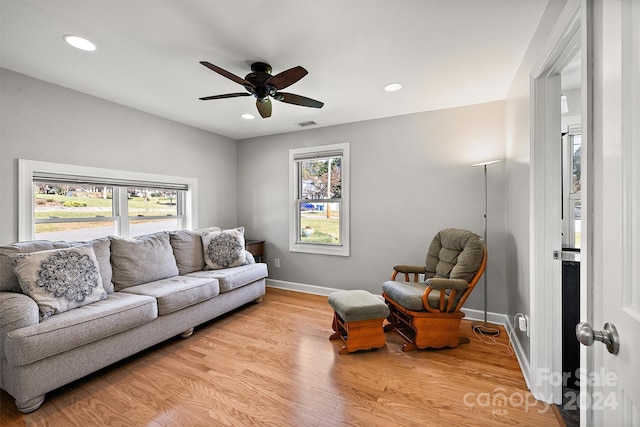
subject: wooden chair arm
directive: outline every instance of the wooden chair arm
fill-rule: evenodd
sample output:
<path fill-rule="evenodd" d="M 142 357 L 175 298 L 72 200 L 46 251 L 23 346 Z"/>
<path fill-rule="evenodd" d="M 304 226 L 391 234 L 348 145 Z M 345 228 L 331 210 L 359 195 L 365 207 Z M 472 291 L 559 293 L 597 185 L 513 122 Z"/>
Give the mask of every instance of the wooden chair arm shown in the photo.
<path fill-rule="evenodd" d="M 408 282 L 410 281 L 410 274 L 413 274 L 413 282 L 419 282 L 419 275 L 426 273 L 426 267 L 424 266 L 399 265 L 395 265 L 393 268 L 394 270 L 392 274 L 391 280 L 395 280 L 398 273 L 404 273 L 405 281 Z"/>
<path fill-rule="evenodd" d="M 428 286 L 422 296 L 423 305 L 426 311 L 431 312 L 452 312 L 457 311 L 460 307 L 453 307 L 453 304 L 456 298 L 457 293 L 460 292 L 464 293 L 469 287 L 469 283 L 465 280 L 459 279 L 435 278 L 431 278 L 426 281 Z M 438 307 L 436 310 L 429 305 L 428 297 L 431 292 L 440 290 Z M 446 295 L 445 290 L 449 290 L 451 291 L 448 297 L 448 303 L 445 299 Z"/>

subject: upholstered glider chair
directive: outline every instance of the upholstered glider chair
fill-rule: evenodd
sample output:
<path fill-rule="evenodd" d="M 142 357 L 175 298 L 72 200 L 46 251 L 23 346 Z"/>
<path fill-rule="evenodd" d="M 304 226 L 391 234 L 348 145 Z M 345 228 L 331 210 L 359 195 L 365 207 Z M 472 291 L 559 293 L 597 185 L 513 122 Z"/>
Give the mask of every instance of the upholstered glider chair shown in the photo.
<path fill-rule="evenodd" d="M 486 265 L 487 255 L 484 242 L 478 235 L 466 230 L 449 228 L 442 230 L 435 235 L 428 250 L 425 266 L 396 265 L 390 281 L 383 283 L 383 295 L 390 311 L 385 331 L 395 330 L 408 342 L 403 345 L 403 351 L 430 348 L 456 347 L 460 341 L 459 329 L 463 315 L 461 308 L 482 275 Z M 404 275 L 404 282 L 395 280 L 400 273 Z M 424 274 L 425 282 L 419 282 L 420 274 Z M 413 273 L 413 281 L 409 280 Z"/>

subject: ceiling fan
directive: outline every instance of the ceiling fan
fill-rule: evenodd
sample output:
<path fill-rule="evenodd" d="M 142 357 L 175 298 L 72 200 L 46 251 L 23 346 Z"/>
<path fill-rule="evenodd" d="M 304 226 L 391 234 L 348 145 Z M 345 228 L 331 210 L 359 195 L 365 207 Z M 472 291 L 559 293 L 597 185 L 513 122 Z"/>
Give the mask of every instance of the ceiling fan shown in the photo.
<path fill-rule="evenodd" d="M 316 108 L 321 108 L 325 103 L 310 98 L 290 93 L 279 91 L 298 81 L 308 73 L 303 67 L 297 66 L 275 75 L 271 75 L 272 69 L 270 65 L 262 62 L 256 62 L 251 65 L 251 73 L 247 74 L 244 79 L 206 61 L 200 61 L 201 64 L 215 72 L 243 86 L 247 92 L 233 93 L 203 97 L 198 99 L 202 100 L 223 99 L 227 98 L 247 96 L 254 96 L 256 99 L 256 105 L 260 115 L 264 118 L 270 117 L 272 112 L 272 105 L 269 97 L 282 102 L 297 105 Z"/>

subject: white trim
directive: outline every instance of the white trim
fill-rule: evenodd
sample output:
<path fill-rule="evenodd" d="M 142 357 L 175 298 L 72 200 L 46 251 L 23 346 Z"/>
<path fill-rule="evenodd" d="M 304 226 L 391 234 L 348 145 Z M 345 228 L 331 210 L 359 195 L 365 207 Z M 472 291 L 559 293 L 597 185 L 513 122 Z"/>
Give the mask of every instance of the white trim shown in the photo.
<path fill-rule="evenodd" d="M 531 94 L 531 202 L 530 254 L 531 258 L 530 279 L 530 355 L 525 378 L 532 393 L 537 399 L 550 403 L 560 404 L 562 399 L 562 382 L 551 382 L 546 376 L 549 372 L 562 374 L 562 338 L 560 325 L 562 316 L 561 271 L 561 260 L 553 260 L 553 250 L 561 250 L 561 223 L 560 219 L 561 199 L 559 194 L 561 178 L 560 163 L 558 157 L 561 125 L 560 101 L 560 72 L 581 48 L 583 41 L 582 4 L 584 0 L 569 0 L 552 31 L 543 51 L 542 60 L 532 69 Z"/>
<path fill-rule="evenodd" d="M 32 179 L 34 171 L 57 173 L 73 173 L 78 175 L 95 176 L 146 181 L 164 182 L 169 181 L 187 185 L 190 189 L 186 191 L 185 210 L 185 228 L 193 229 L 198 227 L 197 206 L 198 182 L 196 178 L 181 177 L 111 169 L 39 161 L 24 159 L 19 159 L 18 180 L 18 236 L 20 241 L 32 240 L 34 235 L 33 212 L 33 203 L 34 197 Z"/>
<path fill-rule="evenodd" d="M 333 292 L 339 291 L 342 289 L 331 288 L 313 285 L 304 284 L 300 283 L 277 280 L 270 279 L 266 279 L 266 286 L 274 288 L 287 290 L 310 294 L 317 295 L 327 296 Z"/>
<path fill-rule="evenodd" d="M 346 256 L 350 256 L 350 217 L 349 164 L 350 160 L 349 153 L 349 142 L 334 144 L 291 149 L 289 151 L 289 181 L 290 185 L 289 192 L 289 251 L 296 252 L 326 255 Z M 329 245 L 302 243 L 298 243 L 298 230 L 297 221 L 298 209 L 297 202 L 298 184 L 295 156 L 305 153 L 328 152 L 334 152 L 338 150 L 342 150 L 342 173 L 341 177 L 342 181 L 342 185 L 340 221 L 341 225 L 340 233 L 341 245 Z"/>
<path fill-rule="evenodd" d="M 541 396 L 536 395 L 533 391 L 535 388 L 531 386 L 532 382 L 531 373 L 529 361 L 520 342 L 517 334 L 515 334 L 515 326 L 511 322 L 509 316 L 504 315 L 506 320 L 505 327 L 506 330 L 515 355 L 518 362 L 526 384 L 529 389 L 537 400 L 543 400 Z"/>

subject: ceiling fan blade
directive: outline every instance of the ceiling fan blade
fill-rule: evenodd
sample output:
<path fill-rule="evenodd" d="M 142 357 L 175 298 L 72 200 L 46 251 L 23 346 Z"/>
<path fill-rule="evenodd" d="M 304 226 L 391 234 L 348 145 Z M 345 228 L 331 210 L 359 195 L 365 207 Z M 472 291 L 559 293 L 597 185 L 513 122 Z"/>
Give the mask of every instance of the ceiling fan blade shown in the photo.
<path fill-rule="evenodd" d="M 308 74 L 307 70 L 301 66 L 297 66 L 282 72 L 266 80 L 265 85 L 270 85 L 274 86 L 278 90 L 283 89 L 295 83 Z"/>
<path fill-rule="evenodd" d="M 267 118 L 271 117 L 272 110 L 272 106 L 271 102 L 269 98 L 265 98 L 264 100 L 259 100 L 261 99 L 256 100 L 256 105 L 258 110 L 260 114 L 263 118 Z"/>
<path fill-rule="evenodd" d="M 215 72 L 237 83 L 250 88 L 256 88 L 253 84 L 240 77 L 233 74 L 221 68 L 206 61 L 200 61 L 201 64 Z"/>
<path fill-rule="evenodd" d="M 237 97 L 252 96 L 251 94 L 244 92 L 242 93 L 233 93 L 218 95 L 204 97 L 198 98 L 201 100 L 206 100 L 223 99 Z"/>
<path fill-rule="evenodd" d="M 282 102 L 303 106 L 317 108 L 322 108 L 324 103 L 313 99 L 298 95 L 290 93 L 282 92 L 278 92 L 274 95 L 274 99 L 278 100 Z"/>

